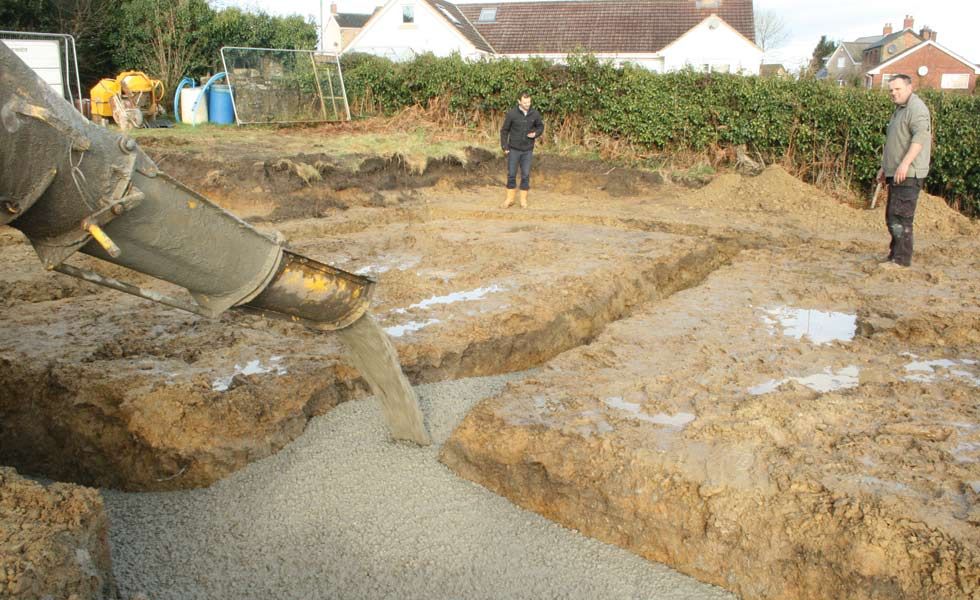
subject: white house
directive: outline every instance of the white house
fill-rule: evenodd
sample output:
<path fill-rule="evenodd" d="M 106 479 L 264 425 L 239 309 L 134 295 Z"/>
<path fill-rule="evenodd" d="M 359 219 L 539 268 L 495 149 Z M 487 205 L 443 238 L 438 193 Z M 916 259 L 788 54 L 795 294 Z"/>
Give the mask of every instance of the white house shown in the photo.
<path fill-rule="evenodd" d="M 690 67 L 697 70 L 754 75 L 758 76 L 764 53 L 761 48 L 717 15 L 712 14 L 683 34 L 658 52 L 660 62 L 654 62 L 650 68 L 660 71 L 675 71 Z"/>
<path fill-rule="evenodd" d="M 341 53 L 361 30 L 372 15 L 356 13 L 338 13 L 337 5 L 334 1 L 330 6 L 330 13 L 326 20 L 322 23 L 321 40 L 320 50 L 332 53 Z"/>
<path fill-rule="evenodd" d="M 474 59 L 495 54 L 493 49 L 455 5 L 444 0 L 391 0 L 375 12 L 346 47 L 344 52 L 361 52 L 384 56 L 395 60 L 411 58 L 419 54 L 431 53 L 437 56 L 448 56 L 456 52 L 465 58 Z"/>
<path fill-rule="evenodd" d="M 671 71 L 685 68 L 758 75 L 764 52 L 753 41 L 755 33 L 752 0 L 593 0 L 490 2 L 454 5 L 444 0 L 390 0 L 369 22 L 346 51 L 365 51 L 397 58 L 410 57 L 423 52 L 446 55 L 456 50 L 465 57 L 498 56 L 517 58 L 540 57 L 561 62 L 571 53 L 586 52 L 618 64 L 632 62 L 657 72 Z"/>

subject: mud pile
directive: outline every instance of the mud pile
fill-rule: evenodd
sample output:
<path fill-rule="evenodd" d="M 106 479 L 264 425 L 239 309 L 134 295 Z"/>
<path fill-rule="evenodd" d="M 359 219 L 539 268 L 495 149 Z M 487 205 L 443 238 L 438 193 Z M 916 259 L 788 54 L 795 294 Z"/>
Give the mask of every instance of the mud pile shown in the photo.
<path fill-rule="evenodd" d="M 116 597 L 108 540 L 108 523 L 101 495 L 95 490 L 64 483 L 55 483 L 45 486 L 20 477 L 14 469 L 0 466 L 0 597 L 16 600 L 35 600 L 43 597 L 108 599 Z"/>
<path fill-rule="evenodd" d="M 876 210 L 870 211 L 845 204 L 824 192 L 795 178 L 777 164 L 767 168 L 756 177 L 745 177 L 735 174 L 722 174 L 706 186 L 691 195 L 690 200 L 702 206 L 718 210 L 752 214 L 767 221 L 786 220 L 813 231 L 824 229 L 855 231 L 880 231 L 884 225 L 885 193 L 881 195 Z M 980 229 L 967 218 L 949 207 L 941 198 L 921 193 L 915 219 L 916 231 L 942 237 L 976 234 Z"/>

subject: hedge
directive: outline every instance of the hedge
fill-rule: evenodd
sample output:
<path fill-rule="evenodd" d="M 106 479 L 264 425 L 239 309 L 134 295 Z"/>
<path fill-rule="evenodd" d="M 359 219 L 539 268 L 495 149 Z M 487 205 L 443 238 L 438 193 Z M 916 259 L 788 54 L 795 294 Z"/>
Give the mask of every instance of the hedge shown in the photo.
<path fill-rule="evenodd" d="M 344 78 L 351 103 L 390 112 L 438 98 L 446 99 L 449 110 L 458 118 L 477 120 L 508 110 L 522 90 L 532 91 L 535 104 L 553 124 L 569 118 L 580 118 L 590 128 L 642 150 L 660 153 L 707 150 L 742 145 L 770 160 L 787 160 L 810 181 L 829 174 L 863 190 L 869 189 L 878 166 L 886 125 L 893 106 L 883 91 L 839 87 L 812 80 L 797 81 L 689 71 L 657 74 L 635 66 L 614 67 L 585 54 L 572 56 L 565 67 L 537 59 L 466 61 L 457 56 L 438 58 L 428 54 L 401 64 L 365 54 L 350 54 L 343 60 Z M 926 187 L 966 213 L 980 216 L 980 99 L 975 95 L 942 93 L 926 90 L 920 94 L 932 111 L 934 130 L 933 164 Z"/>

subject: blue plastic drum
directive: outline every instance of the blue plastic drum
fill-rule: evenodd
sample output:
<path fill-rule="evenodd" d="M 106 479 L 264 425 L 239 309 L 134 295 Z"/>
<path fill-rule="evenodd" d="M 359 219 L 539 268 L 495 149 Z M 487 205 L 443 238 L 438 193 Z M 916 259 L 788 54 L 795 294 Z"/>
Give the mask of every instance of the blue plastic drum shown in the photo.
<path fill-rule="evenodd" d="M 209 89 L 209 96 L 208 100 L 209 112 L 209 119 L 211 123 L 220 124 L 231 124 L 235 122 L 233 106 L 231 97 L 230 86 L 222 84 L 212 84 Z"/>

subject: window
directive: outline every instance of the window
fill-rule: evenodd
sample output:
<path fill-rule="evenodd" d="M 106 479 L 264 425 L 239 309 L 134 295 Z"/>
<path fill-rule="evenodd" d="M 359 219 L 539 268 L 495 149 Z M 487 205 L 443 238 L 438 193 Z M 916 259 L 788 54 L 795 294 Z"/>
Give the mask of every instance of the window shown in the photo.
<path fill-rule="evenodd" d="M 461 22 L 451 13 L 445 7 L 440 4 L 436 4 L 437 7 L 443 15 L 455 25 L 461 25 Z"/>
<path fill-rule="evenodd" d="M 729 64 L 717 64 L 712 66 L 712 71 L 716 73 L 730 73 L 731 69 Z"/>
<path fill-rule="evenodd" d="M 842 70 L 845 66 L 845 57 L 842 56 L 837 59 L 837 68 Z"/>
<path fill-rule="evenodd" d="M 497 10 L 496 6 L 491 8 L 482 8 L 479 15 L 478 22 L 484 23 L 495 22 L 495 19 Z"/>
<path fill-rule="evenodd" d="M 943 74 L 942 73 L 940 89 L 954 89 L 965 90 L 969 89 L 970 77 L 968 73 L 959 74 L 951 73 Z"/>
<path fill-rule="evenodd" d="M 414 7 L 411 5 L 404 5 L 402 8 L 402 19 L 403 23 L 408 24 L 414 23 Z"/>

